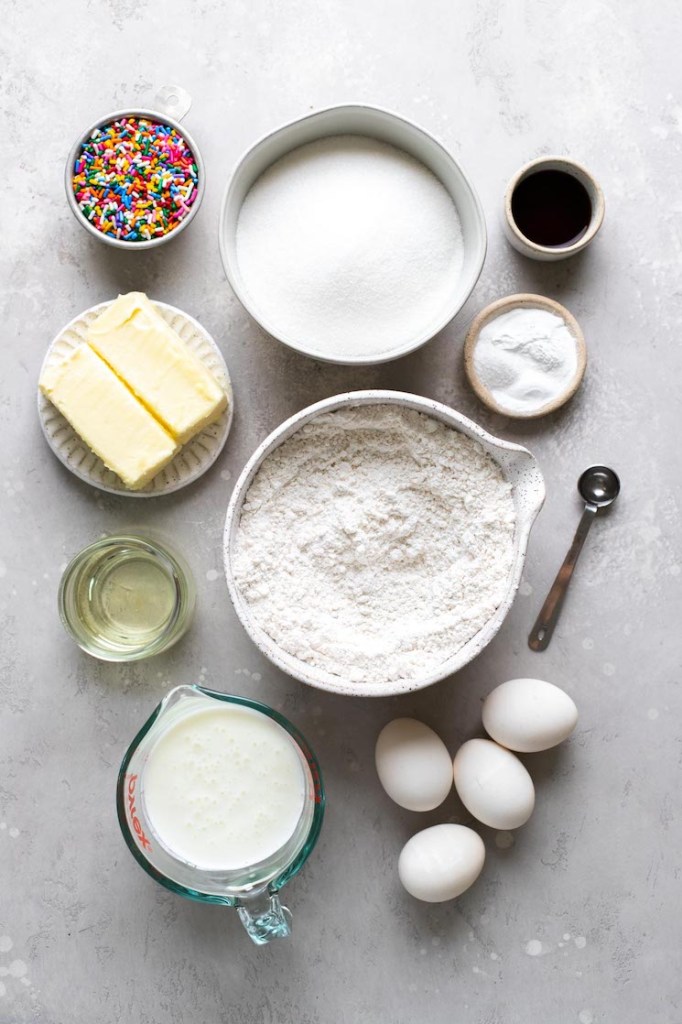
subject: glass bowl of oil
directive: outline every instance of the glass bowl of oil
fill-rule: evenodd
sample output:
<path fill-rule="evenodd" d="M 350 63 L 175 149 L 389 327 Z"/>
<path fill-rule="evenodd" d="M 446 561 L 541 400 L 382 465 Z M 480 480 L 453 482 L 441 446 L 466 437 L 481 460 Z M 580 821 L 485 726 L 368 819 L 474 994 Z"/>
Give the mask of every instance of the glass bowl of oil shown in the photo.
<path fill-rule="evenodd" d="M 82 649 L 98 659 L 115 662 L 140 660 L 167 650 L 186 632 L 192 619 L 195 603 L 195 587 L 189 568 L 181 557 L 156 539 L 130 533 L 104 537 L 89 545 L 73 558 L 63 574 L 58 595 L 60 617 L 67 632 Z"/>

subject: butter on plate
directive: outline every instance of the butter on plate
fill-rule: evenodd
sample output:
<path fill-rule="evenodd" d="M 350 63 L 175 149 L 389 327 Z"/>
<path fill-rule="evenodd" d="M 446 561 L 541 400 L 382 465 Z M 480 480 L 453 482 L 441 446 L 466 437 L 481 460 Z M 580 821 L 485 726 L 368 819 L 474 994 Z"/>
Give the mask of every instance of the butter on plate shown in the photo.
<path fill-rule="evenodd" d="M 174 458 L 180 446 L 158 421 L 151 415 L 107 364 L 86 344 L 80 344 L 63 361 L 44 370 L 39 383 L 40 389 L 64 416 L 83 440 L 123 482 L 131 490 L 141 489 Z"/>
<path fill-rule="evenodd" d="M 227 395 L 207 369 L 157 311 L 143 292 L 132 292 L 120 296 L 95 319 L 89 328 L 88 343 L 126 384 L 177 441 L 183 444 L 218 418 L 227 405 Z"/>

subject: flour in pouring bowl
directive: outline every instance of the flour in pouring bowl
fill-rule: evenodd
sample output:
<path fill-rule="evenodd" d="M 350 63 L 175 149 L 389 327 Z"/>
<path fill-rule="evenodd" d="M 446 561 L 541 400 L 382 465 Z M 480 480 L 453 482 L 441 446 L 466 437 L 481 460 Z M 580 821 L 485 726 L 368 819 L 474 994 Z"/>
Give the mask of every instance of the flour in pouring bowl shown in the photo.
<path fill-rule="evenodd" d="M 428 415 L 388 403 L 345 408 L 316 416 L 265 457 L 246 494 L 235 540 L 233 567 L 235 581 L 255 620 L 280 648 L 301 661 L 352 682 L 370 684 L 421 678 L 452 656 L 486 624 L 504 599 L 512 567 L 515 514 L 510 484 L 479 443 Z"/>
<path fill-rule="evenodd" d="M 261 318 L 276 332 L 312 354 L 332 359 L 379 356 L 401 348 L 425 334 L 441 320 L 462 272 L 464 247 L 460 218 L 451 196 L 435 175 L 416 159 L 391 145 L 364 136 L 335 136 L 304 145 L 281 158 L 263 173 L 247 194 L 239 215 L 236 236 L 237 260 L 242 280 Z"/>

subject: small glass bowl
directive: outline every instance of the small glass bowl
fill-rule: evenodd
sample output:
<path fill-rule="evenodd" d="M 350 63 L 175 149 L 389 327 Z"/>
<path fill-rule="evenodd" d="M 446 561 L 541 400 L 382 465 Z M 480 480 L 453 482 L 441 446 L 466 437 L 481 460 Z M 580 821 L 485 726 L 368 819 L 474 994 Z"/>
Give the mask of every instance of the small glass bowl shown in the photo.
<path fill-rule="evenodd" d="M 142 660 L 167 650 L 187 631 L 193 617 L 196 595 L 192 574 L 184 560 L 165 545 L 148 537 L 127 533 L 104 537 L 87 546 L 71 560 L 63 574 L 58 595 L 59 614 L 66 631 L 83 651 L 98 659 L 113 662 Z"/>

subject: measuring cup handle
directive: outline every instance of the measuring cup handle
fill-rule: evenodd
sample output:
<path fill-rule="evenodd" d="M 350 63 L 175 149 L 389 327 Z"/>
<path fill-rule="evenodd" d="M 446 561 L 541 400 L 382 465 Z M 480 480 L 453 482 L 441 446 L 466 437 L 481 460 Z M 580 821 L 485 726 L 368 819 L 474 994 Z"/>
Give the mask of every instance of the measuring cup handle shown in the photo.
<path fill-rule="evenodd" d="M 154 98 L 155 109 L 159 111 L 160 113 L 173 118 L 180 122 L 188 112 L 192 103 L 191 95 L 182 87 L 178 85 L 164 85 L 159 89 Z"/>
<path fill-rule="evenodd" d="M 249 936 L 256 945 L 263 945 L 276 938 L 288 937 L 291 930 L 291 912 L 282 905 L 277 895 L 266 892 L 255 896 L 242 898 L 237 906 L 240 919 Z"/>

